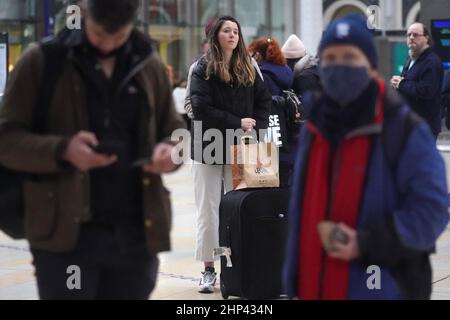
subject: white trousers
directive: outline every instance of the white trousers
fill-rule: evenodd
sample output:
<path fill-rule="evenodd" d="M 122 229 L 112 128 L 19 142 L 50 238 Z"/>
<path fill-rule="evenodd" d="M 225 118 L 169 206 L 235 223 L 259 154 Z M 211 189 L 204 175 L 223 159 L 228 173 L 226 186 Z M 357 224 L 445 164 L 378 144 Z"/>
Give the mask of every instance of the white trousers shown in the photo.
<path fill-rule="evenodd" d="M 197 221 L 197 230 L 195 256 L 197 261 L 208 262 L 212 262 L 218 259 L 214 259 L 213 250 L 219 246 L 219 207 L 223 191 L 227 192 L 232 190 L 232 184 L 231 165 L 206 165 L 194 162 L 192 166 L 192 171 L 194 183 L 194 189 L 196 205 L 198 210 Z"/>

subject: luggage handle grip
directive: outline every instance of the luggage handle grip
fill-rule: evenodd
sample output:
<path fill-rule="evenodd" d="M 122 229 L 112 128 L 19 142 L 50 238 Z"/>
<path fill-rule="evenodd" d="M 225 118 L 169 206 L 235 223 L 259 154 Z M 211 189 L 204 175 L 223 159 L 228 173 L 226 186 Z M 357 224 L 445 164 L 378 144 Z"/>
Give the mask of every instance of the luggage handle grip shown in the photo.
<path fill-rule="evenodd" d="M 253 136 L 249 135 L 245 135 L 241 137 L 241 144 L 246 145 L 251 144 L 255 144 L 256 142 Z"/>
<path fill-rule="evenodd" d="M 225 247 L 218 247 L 220 248 L 215 248 L 213 251 L 214 256 L 217 257 L 225 256 L 227 261 L 227 265 L 226 263 L 227 268 L 231 268 L 233 267 L 231 259 L 231 248 Z"/>

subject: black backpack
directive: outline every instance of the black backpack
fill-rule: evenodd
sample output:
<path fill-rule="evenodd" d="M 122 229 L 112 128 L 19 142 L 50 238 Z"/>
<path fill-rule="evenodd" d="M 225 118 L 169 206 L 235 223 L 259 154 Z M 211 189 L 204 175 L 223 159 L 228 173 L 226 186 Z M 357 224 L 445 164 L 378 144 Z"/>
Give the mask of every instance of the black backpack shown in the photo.
<path fill-rule="evenodd" d="M 384 149 L 388 164 L 393 173 L 396 172 L 399 159 L 407 143 L 409 136 L 413 129 L 423 122 L 421 118 L 404 104 L 403 104 L 392 110 L 387 110 L 385 114 L 385 124 L 383 128 L 382 137 L 384 141 Z"/>
<path fill-rule="evenodd" d="M 302 97 L 296 94 L 293 89 L 285 89 L 285 84 L 281 83 L 279 79 L 271 72 L 262 72 L 267 75 L 267 77 L 271 79 L 281 91 L 280 95 L 272 96 L 272 115 L 277 114 L 280 121 L 280 130 L 282 145 L 280 150 L 287 153 L 291 152 L 291 147 L 297 143 L 301 126 L 306 120 L 306 113 L 302 101 Z M 300 113 L 300 118 L 295 117 Z"/>
<path fill-rule="evenodd" d="M 286 125 L 287 129 L 287 135 L 289 144 L 296 144 L 300 130 L 301 125 L 306 122 L 306 112 L 301 99 L 301 96 L 299 96 L 291 89 L 289 90 L 284 90 L 282 95 L 285 100 Z M 300 118 L 297 119 L 297 114 L 300 114 Z"/>
<path fill-rule="evenodd" d="M 8 169 L 0 165 L 0 229 L 6 234 L 14 239 L 21 239 L 25 238 L 24 223 L 24 210 L 23 187 L 24 181 L 32 178 L 30 175 Z M 39 90 L 33 112 L 33 117 L 31 127 L 33 133 L 41 134 L 45 133 L 45 121 L 53 94 L 53 90 L 59 77 L 62 73 L 63 67 L 67 53 L 67 50 L 57 38 L 41 43 L 41 47 L 44 54 L 44 65 L 41 82 L 39 86 Z"/>

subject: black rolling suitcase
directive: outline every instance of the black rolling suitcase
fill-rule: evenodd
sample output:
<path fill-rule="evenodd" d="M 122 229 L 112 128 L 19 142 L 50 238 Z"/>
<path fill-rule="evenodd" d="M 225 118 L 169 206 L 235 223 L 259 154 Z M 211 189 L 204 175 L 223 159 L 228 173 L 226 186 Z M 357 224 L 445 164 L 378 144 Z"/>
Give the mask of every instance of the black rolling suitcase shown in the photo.
<path fill-rule="evenodd" d="M 225 300 L 230 296 L 235 296 L 247 299 L 277 299 L 283 294 L 281 278 L 287 232 L 287 211 L 290 193 L 289 189 L 249 189 L 230 192 L 223 197 L 220 206 L 220 215 L 219 240 L 221 248 L 216 250 L 218 255 L 222 254 L 221 263 L 220 284 L 222 296 Z"/>

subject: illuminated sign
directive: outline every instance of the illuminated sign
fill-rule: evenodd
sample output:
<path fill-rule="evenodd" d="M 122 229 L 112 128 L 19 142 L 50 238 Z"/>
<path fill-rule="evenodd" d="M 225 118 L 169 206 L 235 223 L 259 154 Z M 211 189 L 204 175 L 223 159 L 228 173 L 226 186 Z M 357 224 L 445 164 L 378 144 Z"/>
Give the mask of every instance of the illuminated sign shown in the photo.
<path fill-rule="evenodd" d="M 6 33 L 0 33 L 0 100 L 3 95 L 7 79 L 8 73 L 8 34 Z"/>
<path fill-rule="evenodd" d="M 434 49 L 436 53 L 440 56 L 446 69 L 450 68 L 450 20 L 431 20 L 431 32 L 434 42 L 435 40 L 435 45 Z"/>

